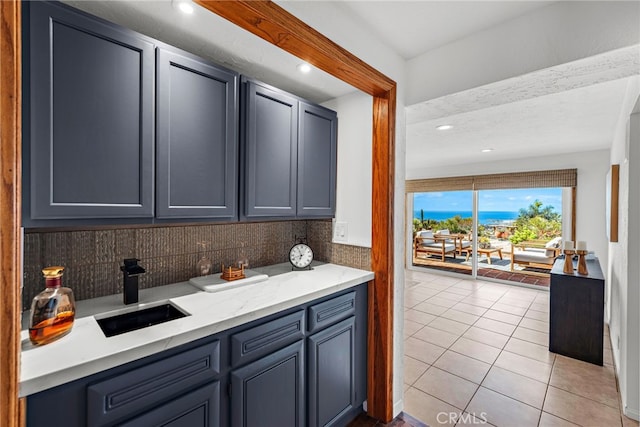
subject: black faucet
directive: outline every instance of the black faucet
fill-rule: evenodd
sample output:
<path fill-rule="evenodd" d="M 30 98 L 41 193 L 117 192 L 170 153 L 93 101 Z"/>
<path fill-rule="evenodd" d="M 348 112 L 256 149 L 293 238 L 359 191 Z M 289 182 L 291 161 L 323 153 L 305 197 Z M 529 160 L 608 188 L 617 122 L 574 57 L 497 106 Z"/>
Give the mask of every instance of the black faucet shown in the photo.
<path fill-rule="evenodd" d="M 124 259 L 124 266 L 119 267 L 124 275 L 123 293 L 124 305 L 138 303 L 138 275 L 146 272 L 145 269 L 137 264 L 140 259 L 132 258 L 128 259 Z"/>

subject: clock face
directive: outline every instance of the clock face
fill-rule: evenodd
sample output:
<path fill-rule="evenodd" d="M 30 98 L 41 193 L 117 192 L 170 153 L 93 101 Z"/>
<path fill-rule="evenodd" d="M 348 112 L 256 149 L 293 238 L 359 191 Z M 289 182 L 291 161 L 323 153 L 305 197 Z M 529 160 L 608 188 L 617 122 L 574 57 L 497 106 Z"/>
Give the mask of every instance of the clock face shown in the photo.
<path fill-rule="evenodd" d="M 297 268 L 305 268 L 309 266 L 313 260 L 313 252 L 309 246 L 300 242 L 292 247 L 289 253 L 289 259 L 292 265 Z"/>

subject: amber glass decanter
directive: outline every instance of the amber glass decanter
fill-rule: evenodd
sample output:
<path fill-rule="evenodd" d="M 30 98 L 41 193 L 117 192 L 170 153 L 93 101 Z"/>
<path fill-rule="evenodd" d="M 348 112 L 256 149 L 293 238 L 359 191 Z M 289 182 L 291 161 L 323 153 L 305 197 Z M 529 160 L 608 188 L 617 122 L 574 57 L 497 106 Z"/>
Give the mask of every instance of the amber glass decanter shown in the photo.
<path fill-rule="evenodd" d="M 45 278 L 46 289 L 37 295 L 33 300 L 31 307 L 31 318 L 29 330 L 29 336 L 32 343 L 36 345 L 41 345 L 49 343 L 58 339 L 64 336 L 70 332 L 73 325 L 75 314 L 75 303 L 72 290 L 61 286 L 61 278 L 64 267 L 55 266 L 42 269 Z"/>

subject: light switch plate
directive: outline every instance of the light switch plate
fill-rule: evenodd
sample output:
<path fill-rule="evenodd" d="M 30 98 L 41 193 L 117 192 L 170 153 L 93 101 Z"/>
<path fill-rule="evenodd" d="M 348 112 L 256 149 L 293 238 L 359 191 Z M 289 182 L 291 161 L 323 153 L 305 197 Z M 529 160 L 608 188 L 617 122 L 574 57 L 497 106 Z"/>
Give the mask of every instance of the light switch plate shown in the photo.
<path fill-rule="evenodd" d="M 348 238 L 348 226 L 346 222 L 340 222 L 336 221 L 334 224 L 334 242 L 347 242 Z"/>

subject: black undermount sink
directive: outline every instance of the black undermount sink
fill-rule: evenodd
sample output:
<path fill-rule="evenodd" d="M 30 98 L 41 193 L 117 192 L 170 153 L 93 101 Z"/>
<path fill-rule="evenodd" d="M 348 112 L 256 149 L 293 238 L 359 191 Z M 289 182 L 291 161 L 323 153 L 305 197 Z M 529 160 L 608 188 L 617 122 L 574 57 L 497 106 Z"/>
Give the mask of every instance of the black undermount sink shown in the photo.
<path fill-rule="evenodd" d="M 96 320 L 106 337 L 109 337 L 140 329 L 181 318 L 189 316 L 170 303 L 164 304 L 112 316 Z"/>

